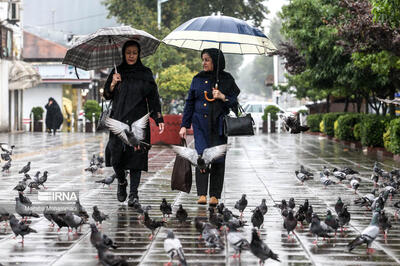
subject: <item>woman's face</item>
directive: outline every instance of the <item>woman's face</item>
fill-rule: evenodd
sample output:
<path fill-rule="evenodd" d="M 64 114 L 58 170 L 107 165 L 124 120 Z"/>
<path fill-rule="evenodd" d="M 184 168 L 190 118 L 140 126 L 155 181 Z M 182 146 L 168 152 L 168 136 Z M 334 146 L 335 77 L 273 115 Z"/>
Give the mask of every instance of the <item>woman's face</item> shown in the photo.
<path fill-rule="evenodd" d="M 213 66 L 214 68 L 213 64 L 212 59 L 209 55 L 210 54 L 204 53 L 202 56 L 202 60 L 203 70 L 206 71 L 213 71 Z"/>
<path fill-rule="evenodd" d="M 134 45 L 133 45 L 126 47 L 125 52 L 125 56 L 126 62 L 130 65 L 131 65 L 135 64 L 139 55 L 138 52 L 138 47 Z"/>

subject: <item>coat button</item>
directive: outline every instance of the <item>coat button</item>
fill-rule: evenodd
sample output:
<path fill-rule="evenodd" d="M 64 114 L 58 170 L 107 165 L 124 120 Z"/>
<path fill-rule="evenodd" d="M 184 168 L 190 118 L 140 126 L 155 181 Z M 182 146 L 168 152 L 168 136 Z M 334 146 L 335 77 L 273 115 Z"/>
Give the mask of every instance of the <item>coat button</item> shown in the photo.
<path fill-rule="evenodd" d="M 208 104 L 204 103 L 204 107 L 208 106 L 206 105 Z"/>
<path fill-rule="evenodd" d="M 207 115 L 205 113 L 204 118 L 207 118 Z"/>

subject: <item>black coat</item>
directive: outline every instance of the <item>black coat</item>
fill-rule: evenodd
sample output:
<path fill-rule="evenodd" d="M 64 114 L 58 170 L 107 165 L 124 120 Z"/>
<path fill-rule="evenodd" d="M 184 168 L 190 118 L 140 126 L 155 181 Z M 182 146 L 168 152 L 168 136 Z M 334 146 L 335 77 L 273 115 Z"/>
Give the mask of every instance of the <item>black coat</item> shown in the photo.
<path fill-rule="evenodd" d="M 59 106 L 55 100 L 54 99 L 52 105 L 46 104 L 45 107 L 47 110 L 45 122 L 48 129 L 58 129 L 61 125 L 63 122 L 63 116 L 61 110 Z"/>
<path fill-rule="evenodd" d="M 151 70 L 146 67 L 142 66 L 138 68 L 128 68 L 118 67 L 117 69 L 121 76 L 121 82 L 117 84 L 112 92 L 110 92 L 110 86 L 114 72 L 114 68 L 111 72 L 105 84 L 104 91 L 104 97 L 109 100 L 112 99 L 112 108 L 111 117 L 129 125 L 150 112 L 150 117 L 154 119 L 157 125 L 163 121 L 161 113 L 161 106 L 157 86 L 154 80 Z M 105 155 L 106 159 L 106 166 L 113 166 L 122 169 L 131 169 L 148 171 L 148 151 L 134 151 L 133 147 L 125 145 L 117 136 L 110 132 L 109 141 L 106 147 Z M 144 142 L 150 143 L 150 125 L 147 126 Z"/>

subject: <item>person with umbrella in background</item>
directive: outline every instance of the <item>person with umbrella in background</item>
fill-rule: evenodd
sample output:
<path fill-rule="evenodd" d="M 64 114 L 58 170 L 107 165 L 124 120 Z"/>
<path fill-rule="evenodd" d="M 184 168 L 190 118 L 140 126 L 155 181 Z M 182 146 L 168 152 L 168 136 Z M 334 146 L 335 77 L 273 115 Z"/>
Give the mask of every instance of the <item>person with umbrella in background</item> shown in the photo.
<path fill-rule="evenodd" d="M 51 97 L 48 99 L 48 103 L 45 106 L 46 110 L 47 110 L 45 122 L 46 124 L 46 128 L 50 134 L 52 130 L 54 135 L 56 134 L 56 130 L 60 127 L 63 122 L 63 116 L 60 108 L 58 104 L 55 100 L 55 99 Z"/>
<path fill-rule="evenodd" d="M 150 112 L 150 117 L 152 117 L 158 126 L 160 135 L 164 130 L 164 124 L 158 90 L 151 70 L 143 65 L 140 58 L 141 50 L 139 43 L 133 40 L 127 40 L 122 47 L 122 62 L 117 68 L 112 70 L 104 86 L 104 96 L 106 100 L 113 100 L 111 118 L 120 121 L 129 125 L 133 122 L 141 118 Z M 131 147 L 123 143 L 119 137 L 110 132 L 110 135 L 105 154 L 106 160 L 106 166 L 112 166 L 118 178 L 118 184 L 117 197 L 120 202 L 124 202 L 127 197 L 127 187 L 126 170 L 130 171 L 130 189 L 128 205 L 132 207 L 134 203 L 139 200 L 138 191 L 141 175 L 141 171 L 148 171 L 148 147 L 143 146 Z M 145 130 L 145 138 L 143 142 L 150 143 L 150 126 L 148 124 Z"/>
<path fill-rule="evenodd" d="M 223 129 L 223 117 L 228 114 L 230 108 L 236 109 L 238 103 L 237 98 L 240 92 L 232 76 L 227 72 L 223 71 L 225 67 L 225 60 L 223 52 L 215 48 L 206 49 L 201 52 L 203 71 L 200 72 L 193 78 L 184 109 L 181 127 L 179 134 L 181 138 L 185 138 L 187 129 L 193 126 L 194 137 L 195 141 L 195 148 L 198 154 L 202 154 L 204 149 L 215 146 L 227 143 L 227 138 L 224 134 Z M 225 168 L 225 156 L 211 163 L 210 172 L 203 173 L 196 167 L 196 179 L 197 193 L 199 197 L 198 204 L 207 204 L 207 197 L 208 183 L 210 179 L 209 193 L 210 199 L 208 204 L 217 206 L 223 187 Z M 211 99 L 205 96 L 205 90 L 213 98 Z M 214 87 L 217 82 L 218 88 Z"/>

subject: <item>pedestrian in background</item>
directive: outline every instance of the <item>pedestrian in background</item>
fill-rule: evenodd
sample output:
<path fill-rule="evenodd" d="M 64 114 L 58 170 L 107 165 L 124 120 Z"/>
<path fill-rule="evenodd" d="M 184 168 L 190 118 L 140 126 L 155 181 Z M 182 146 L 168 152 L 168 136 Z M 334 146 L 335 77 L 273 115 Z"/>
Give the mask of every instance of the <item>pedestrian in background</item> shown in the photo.
<path fill-rule="evenodd" d="M 161 110 L 161 106 L 157 86 L 154 80 L 152 71 L 143 65 L 140 59 L 140 45 L 134 41 L 127 41 L 122 48 L 122 55 L 123 61 L 117 68 L 117 74 L 113 68 L 105 84 L 104 91 L 104 97 L 108 100 L 112 100 L 112 111 L 110 117 L 129 125 L 149 113 L 158 126 L 160 135 L 164 130 L 164 124 Z M 109 139 L 106 149 L 106 166 L 112 166 L 117 176 L 118 182 L 117 197 L 120 202 L 124 202 L 127 197 L 127 187 L 126 170 L 129 170 L 130 176 L 130 189 L 128 205 L 133 206 L 134 202 L 139 200 L 138 191 L 141 175 L 141 171 L 148 171 L 148 150 L 145 146 L 132 147 L 125 145 L 119 137 L 110 132 Z M 145 133 L 145 138 L 143 141 L 150 144 L 150 127 L 148 123 Z"/>
<path fill-rule="evenodd" d="M 46 128 L 50 134 L 53 130 L 53 135 L 57 134 L 56 133 L 56 130 L 59 129 L 63 122 L 63 116 L 60 108 L 58 104 L 55 100 L 55 99 L 51 97 L 48 99 L 48 103 L 45 105 L 46 111 L 47 109 L 45 122 L 46 124 Z"/>
<path fill-rule="evenodd" d="M 192 126 L 194 134 L 195 148 L 198 154 L 202 154 L 204 149 L 215 146 L 227 143 L 227 138 L 224 134 L 223 129 L 223 117 L 229 113 L 229 108 L 237 109 L 237 97 L 240 91 L 235 82 L 233 77 L 227 72 L 223 71 L 225 67 L 225 59 L 223 53 L 217 49 L 213 48 L 211 49 L 206 49 L 201 52 L 203 71 L 200 72 L 193 78 L 184 109 L 181 127 L 179 134 L 181 138 L 186 138 L 186 130 Z M 195 173 L 196 179 L 197 193 L 199 197 L 198 204 L 207 204 L 207 197 L 208 183 L 210 179 L 209 192 L 210 197 L 209 204 L 217 206 L 223 187 L 225 168 L 225 156 L 212 163 L 209 172 L 203 173 L 197 168 Z M 219 62 L 218 75 L 219 79 L 218 88 L 214 87 L 217 80 L 217 76 L 218 55 L 219 53 Z M 204 91 L 207 91 L 208 95 L 215 100 L 211 101 L 206 100 Z"/>

